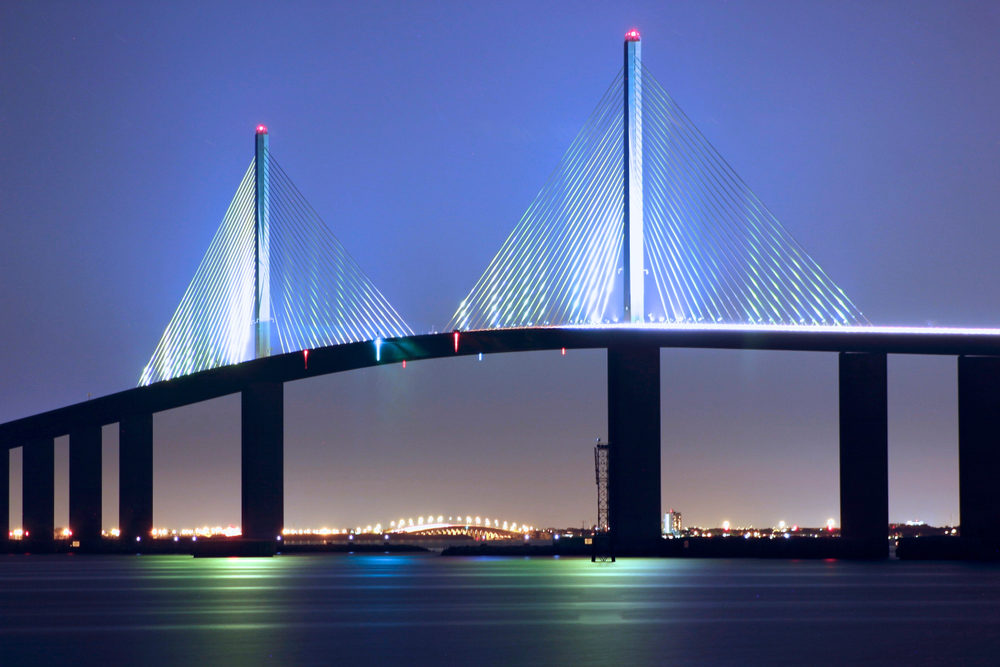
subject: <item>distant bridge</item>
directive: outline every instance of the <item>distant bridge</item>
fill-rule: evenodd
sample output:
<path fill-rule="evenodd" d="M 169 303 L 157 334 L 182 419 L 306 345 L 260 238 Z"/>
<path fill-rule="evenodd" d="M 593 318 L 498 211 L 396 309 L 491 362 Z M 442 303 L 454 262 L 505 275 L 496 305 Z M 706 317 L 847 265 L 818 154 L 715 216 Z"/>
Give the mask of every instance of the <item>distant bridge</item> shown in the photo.
<path fill-rule="evenodd" d="M 618 548 L 640 550 L 660 537 L 660 348 L 676 347 L 835 352 L 839 353 L 841 534 L 868 556 L 886 555 L 888 514 L 886 354 L 890 353 L 958 356 L 960 505 L 963 539 L 990 541 L 990 525 L 1000 514 L 1000 496 L 992 487 L 1000 469 L 1000 330 L 875 327 L 782 227 L 641 65 L 638 31 L 626 34 L 623 67 L 555 171 L 455 313 L 445 333 L 416 336 L 333 235 L 270 154 L 268 128 L 257 128 L 254 157 L 202 262 L 141 375 L 139 387 L 0 425 L 0 446 L 23 449 L 23 524 L 32 536 L 52 535 L 54 438 L 69 433 L 69 525 L 82 544 L 99 539 L 101 526 L 101 426 L 119 423 L 120 527 L 125 540 L 147 535 L 152 527 L 152 413 L 235 393 L 242 396 L 242 530 L 247 539 L 277 539 L 283 528 L 283 384 L 300 379 L 362 368 L 454 356 L 538 350 L 606 349 L 608 357 L 609 525 Z M 8 521 L 8 456 L 0 470 L 0 522 Z"/>
<path fill-rule="evenodd" d="M 478 540 L 508 540 L 526 537 L 529 533 L 525 530 L 518 530 L 505 524 L 500 525 L 457 520 L 459 521 L 442 521 L 413 525 L 397 526 L 388 530 L 386 534 L 397 535 L 405 535 L 411 537 L 457 537 L 466 536 Z"/>

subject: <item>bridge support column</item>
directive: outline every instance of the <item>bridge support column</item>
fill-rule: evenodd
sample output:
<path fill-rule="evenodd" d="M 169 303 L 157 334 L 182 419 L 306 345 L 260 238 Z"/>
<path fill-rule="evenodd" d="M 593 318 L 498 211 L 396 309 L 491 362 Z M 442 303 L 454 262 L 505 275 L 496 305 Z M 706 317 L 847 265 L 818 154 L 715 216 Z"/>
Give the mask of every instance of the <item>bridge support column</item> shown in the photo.
<path fill-rule="evenodd" d="M 279 382 L 261 382 L 248 385 L 242 393 L 242 534 L 245 539 L 264 539 L 275 540 L 281 533 L 283 526 L 283 384 Z"/>
<path fill-rule="evenodd" d="M 660 466 L 660 349 L 654 345 L 619 345 L 609 347 L 607 369 L 608 383 L 609 475 L 609 522 L 615 549 L 624 553 L 656 549 L 660 541 L 661 472 Z"/>
<path fill-rule="evenodd" d="M 126 416 L 119 422 L 119 524 L 122 542 L 136 543 L 137 538 L 149 539 L 153 524 L 153 419 L 151 413 Z"/>
<path fill-rule="evenodd" d="M 996 533 L 996 525 L 1000 515 L 1000 493 L 997 489 L 997 480 L 1000 475 L 1000 357 L 983 357 L 961 356 L 958 360 L 959 481 L 960 525 L 962 540 L 973 553 L 1000 551 L 1000 540 Z"/>
<path fill-rule="evenodd" d="M 47 550 L 52 548 L 54 536 L 54 440 L 49 438 L 27 443 L 22 447 L 22 527 L 27 533 L 26 541 L 30 542 L 33 549 Z"/>
<path fill-rule="evenodd" d="M 9 485 L 10 473 L 10 450 L 4 446 L 2 455 L 0 455 L 0 532 L 0 542 L 6 543 L 10 533 L 10 525 L 9 521 L 10 507 L 10 489 Z"/>
<path fill-rule="evenodd" d="M 9 518 L 10 508 L 10 490 L 9 486 L 10 472 L 9 464 L 10 458 L 10 451 L 5 445 L 2 449 L 3 453 L 0 457 L 0 542 L 5 543 L 9 536 L 10 530 Z"/>
<path fill-rule="evenodd" d="M 69 446 L 69 519 L 74 541 L 79 541 L 81 546 L 85 548 L 101 539 L 102 505 L 102 431 L 100 425 L 91 425 L 71 431 Z"/>
<path fill-rule="evenodd" d="M 888 436 L 887 413 L 887 362 L 885 353 L 865 353 L 841 352 L 839 356 L 840 436 L 840 494 L 841 534 L 852 555 L 867 558 L 886 558 L 888 554 Z"/>

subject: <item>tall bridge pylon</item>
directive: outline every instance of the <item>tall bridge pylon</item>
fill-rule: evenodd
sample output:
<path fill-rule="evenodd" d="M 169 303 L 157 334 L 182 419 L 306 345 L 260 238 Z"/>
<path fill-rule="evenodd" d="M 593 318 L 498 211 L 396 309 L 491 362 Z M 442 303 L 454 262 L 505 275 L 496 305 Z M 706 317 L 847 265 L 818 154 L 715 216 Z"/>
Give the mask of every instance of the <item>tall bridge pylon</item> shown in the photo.
<path fill-rule="evenodd" d="M 777 220 L 698 130 L 642 63 L 639 31 L 631 29 L 624 38 L 624 64 L 546 183 L 454 314 L 449 326 L 458 329 L 610 324 L 614 323 L 836 325 L 867 324 L 867 319 Z"/>
<path fill-rule="evenodd" d="M 275 354 L 377 338 L 411 335 L 411 330 L 294 185 L 270 152 L 268 129 L 262 125 L 255 130 L 255 154 L 204 257 L 141 376 L 140 385 Z"/>

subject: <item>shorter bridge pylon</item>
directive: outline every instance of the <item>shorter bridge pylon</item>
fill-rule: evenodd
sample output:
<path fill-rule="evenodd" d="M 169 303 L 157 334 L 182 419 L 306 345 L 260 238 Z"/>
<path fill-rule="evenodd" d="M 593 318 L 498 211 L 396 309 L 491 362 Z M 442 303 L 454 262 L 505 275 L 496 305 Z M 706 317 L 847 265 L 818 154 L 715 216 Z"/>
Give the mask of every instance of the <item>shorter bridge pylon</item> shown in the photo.
<path fill-rule="evenodd" d="M 413 334 L 411 330 L 294 185 L 270 152 L 268 129 L 262 125 L 255 128 L 255 154 L 218 229 L 140 379 L 142 385 L 267 356 L 339 344 Z"/>

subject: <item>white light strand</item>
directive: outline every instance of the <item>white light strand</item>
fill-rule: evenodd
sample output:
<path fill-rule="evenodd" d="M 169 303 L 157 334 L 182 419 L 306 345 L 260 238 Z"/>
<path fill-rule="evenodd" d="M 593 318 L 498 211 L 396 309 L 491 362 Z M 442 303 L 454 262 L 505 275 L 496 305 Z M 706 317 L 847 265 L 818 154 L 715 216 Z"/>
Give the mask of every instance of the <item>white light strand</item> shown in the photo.
<path fill-rule="evenodd" d="M 272 354 L 372 339 L 378 336 L 399 337 L 413 333 L 308 203 L 270 154 L 265 154 L 269 167 L 270 259 L 269 273 L 271 301 Z M 251 163 L 202 261 L 141 376 L 140 386 L 253 358 L 253 307 L 255 295 L 255 161 Z"/>
<path fill-rule="evenodd" d="M 710 323 L 792 325 L 840 325 L 867 324 L 867 320 L 782 226 L 694 126 L 647 70 L 643 68 L 643 123 L 646 292 L 651 295 L 642 319 L 648 323 Z M 624 159 L 622 106 L 623 76 L 621 70 L 553 173 L 452 318 L 448 328 L 473 329 L 613 323 L 624 319 L 622 292 Z"/>

